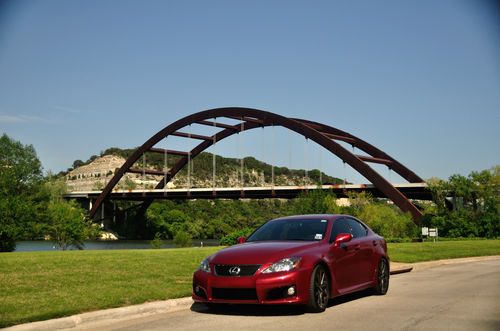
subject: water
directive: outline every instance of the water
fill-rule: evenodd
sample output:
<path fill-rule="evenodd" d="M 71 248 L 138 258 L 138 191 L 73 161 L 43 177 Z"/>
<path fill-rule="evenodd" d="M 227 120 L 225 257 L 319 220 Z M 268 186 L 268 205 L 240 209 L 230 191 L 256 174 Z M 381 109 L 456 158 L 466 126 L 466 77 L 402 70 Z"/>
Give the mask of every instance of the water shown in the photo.
<path fill-rule="evenodd" d="M 109 250 L 132 249 L 151 249 L 152 247 L 149 240 L 116 240 L 112 241 L 84 241 L 84 250 Z M 16 243 L 16 247 L 15 252 L 44 251 L 58 251 L 57 247 L 53 241 L 20 241 Z M 218 240 L 210 239 L 204 240 L 192 240 L 192 247 L 200 247 L 202 242 L 204 246 L 218 246 L 219 244 Z M 171 240 L 166 240 L 161 248 L 172 248 L 176 247 Z M 77 250 L 77 247 L 70 247 L 69 250 Z"/>

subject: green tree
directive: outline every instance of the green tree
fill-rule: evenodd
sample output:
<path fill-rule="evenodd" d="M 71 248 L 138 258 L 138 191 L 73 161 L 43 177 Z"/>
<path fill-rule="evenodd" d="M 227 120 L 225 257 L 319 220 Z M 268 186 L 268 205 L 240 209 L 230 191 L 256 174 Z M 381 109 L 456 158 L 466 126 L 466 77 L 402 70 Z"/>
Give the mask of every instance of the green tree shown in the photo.
<path fill-rule="evenodd" d="M 73 169 L 75 169 L 84 165 L 86 164 L 81 160 L 77 159 L 79 160 L 75 160 L 72 165 Z"/>
<path fill-rule="evenodd" d="M 237 240 L 241 237 L 248 237 L 255 230 L 248 228 L 243 228 L 245 229 L 235 231 L 221 238 L 220 243 L 220 245 L 228 246 L 237 244 Z"/>
<path fill-rule="evenodd" d="M 477 172 L 472 172 L 466 177 L 462 175 L 451 175 L 447 181 L 434 179 L 429 181 L 429 186 L 433 195 L 433 199 L 436 205 L 435 210 L 429 209 L 425 217 L 425 224 L 438 227 L 441 235 L 451 237 L 496 237 L 499 235 L 500 211 L 500 166 L 496 166 L 490 169 Z"/>
<path fill-rule="evenodd" d="M 70 246 L 74 246 L 82 250 L 84 246 L 83 242 L 90 237 L 96 237 L 99 231 L 96 224 L 92 224 L 91 220 L 86 219 L 85 212 L 75 201 L 66 201 L 63 200 L 51 202 L 48 207 L 48 213 L 49 219 L 48 232 L 50 236 L 61 250 L 67 250 Z"/>
<path fill-rule="evenodd" d="M 37 217 L 37 206 L 36 202 L 43 178 L 41 164 L 32 145 L 24 145 L 18 141 L 13 140 L 4 133 L 0 138 L 0 246 L 0 251 L 10 251 L 15 249 L 15 241 L 21 239 L 26 229 L 28 223 L 34 221 Z"/>
<path fill-rule="evenodd" d="M 150 241 L 150 244 L 153 249 L 160 249 L 163 244 L 163 240 L 161 239 L 161 235 L 160 233 L 156 233 L 154 238 Z"/>
<path fill-rule="evenodd" d="M 176 233 L 173 239 L 174 244 L 178 247 L 188 247 L 192 246 L 192 239 L 190 235 L 186 232 L 181 230 Z"/>
<path fill-rule="evenodd" d="M 377 233 L 389 239 L 394 238 L 411 238 L 416 236 L 418 230 L 416 226 L 413 222 L 410 214 L 408 213 L 403 214 L 400 210 L 397 210 L 393 207 L 385 203 L 373 203 L 364 205 L 357 216 L 373 229 Z"/>

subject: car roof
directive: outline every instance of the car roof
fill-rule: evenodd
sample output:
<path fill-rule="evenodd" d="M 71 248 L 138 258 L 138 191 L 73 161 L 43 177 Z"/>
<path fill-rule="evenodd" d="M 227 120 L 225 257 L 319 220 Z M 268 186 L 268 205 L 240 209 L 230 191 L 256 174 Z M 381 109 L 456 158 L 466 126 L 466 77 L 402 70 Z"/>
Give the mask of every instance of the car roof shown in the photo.
<path fill-rule="evenodd" d="M 296 215 L 281 217 L 273 220 L 288 220 L 286 219 L 295 220 L 293 219 L 307 220 L 326 219 L 331 220 L 335 219 L 341 216 L 345 216 L 346 215 L 334 214 L 306 214 L 302 215 Z"/>

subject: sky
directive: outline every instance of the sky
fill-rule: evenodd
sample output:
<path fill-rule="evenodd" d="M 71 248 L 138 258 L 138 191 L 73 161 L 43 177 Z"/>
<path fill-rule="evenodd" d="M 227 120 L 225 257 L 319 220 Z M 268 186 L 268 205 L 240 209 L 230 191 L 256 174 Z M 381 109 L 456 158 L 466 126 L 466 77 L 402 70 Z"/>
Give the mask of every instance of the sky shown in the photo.
<path fill-rule="evenodd" d="M 232 106 L 256 108 L 287 116 L 317 121 L 346 131 L 378 147 L 424 178 L 447 178 L 453 174 L 467 174 L 500 165 L 500 10 L 494 1 L 441 0 L 405 1 L 193 1 L 118 1 L 84 0 L 12 1 L 0 0 L 0 133 L 35 147 L 45 171 L 57 172 L 68 169 L 76 159 L 84 160 L 110 147 L 132 148 L 140 145 L 165 126 L 185 116 L 207 109 Z M 276 128 L 249 132 L 216 146 L 213 151 L 220 155 L 236 157 L 251 155 L 279 165 L 295 168 L 319 168 L 328 174 L 355 182 L 368 182 L 339 159 L 298 135 Z M 392 182 L 404 181 L 382 166 L 373 167 Z"/>

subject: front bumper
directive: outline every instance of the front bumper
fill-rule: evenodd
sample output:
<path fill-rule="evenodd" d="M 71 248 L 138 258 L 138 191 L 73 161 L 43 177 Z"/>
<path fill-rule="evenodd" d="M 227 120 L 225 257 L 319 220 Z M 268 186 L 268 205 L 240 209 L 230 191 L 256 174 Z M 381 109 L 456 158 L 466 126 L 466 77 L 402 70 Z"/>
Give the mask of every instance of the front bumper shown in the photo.
<path fill-rule="evenodd" d="M 258 271 L 255 275 L 251 276 L 231 277 L 233 276 L 217 276 L 198 270 L 193 274 L 193 290 L 192 297 L 195 302 L 216 303 L 259 304 L 308 304 L 309 297 L 310 269 L 299 269 L 291 272 L 283 272 L 267 274 L 263 274 Z M 288 291 L 290 287 L 294 287 L 294 294 L 290 295 Z"/>

